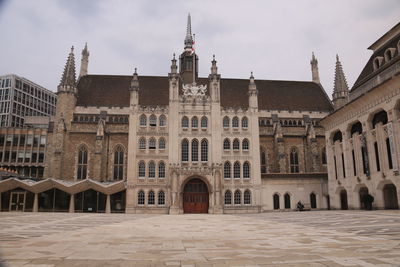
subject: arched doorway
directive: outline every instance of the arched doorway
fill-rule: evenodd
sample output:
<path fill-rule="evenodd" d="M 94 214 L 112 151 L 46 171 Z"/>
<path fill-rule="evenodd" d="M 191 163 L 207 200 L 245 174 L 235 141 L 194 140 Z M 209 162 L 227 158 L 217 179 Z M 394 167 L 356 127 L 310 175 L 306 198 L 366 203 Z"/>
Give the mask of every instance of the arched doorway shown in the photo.
<path fill-rule="evenodd" d="M 316 209 L 317 207 L 316 195 L 313 191 L 310 195 L 310 204 L 312 209 Z"/>
<path fill-rule="evenodd" d="M 399 209 L 397 194 L 397 190 L 395 185 L 393 184 L 386 184 L 383 188 L 383 193 L 384 199 L 385 209 Z"/>
<path fill-rule="evenodd" d="M 348 208 L 347 193 L 347 192 L 344 188 L 342 191 L 341 189 L 340 195 L 341 209 L 343 210 L 347 210 Z"/>
<path fill-rule="evenodd" d="M 369 194 L 369 191 L 367 187 L 361 187 L 359 191 L 360 208 L 362 209 L 366 209 L 364 198 Z"/>
<path fill-rule="evenodd" d="M 278 194 L 274 194 L 273 197 L 273 202 L 274 210 L 278 210 L 280 209 L 279 196 Z"/>
<path fill-rule="evenodd" d="M 194 178 L 187 182 L 184 187 L 183 194 L 183 209 L 184 213 L 208 213 L 209 203 L 209 195 L 207 186 L 205 182 L 198 178 Z"/>

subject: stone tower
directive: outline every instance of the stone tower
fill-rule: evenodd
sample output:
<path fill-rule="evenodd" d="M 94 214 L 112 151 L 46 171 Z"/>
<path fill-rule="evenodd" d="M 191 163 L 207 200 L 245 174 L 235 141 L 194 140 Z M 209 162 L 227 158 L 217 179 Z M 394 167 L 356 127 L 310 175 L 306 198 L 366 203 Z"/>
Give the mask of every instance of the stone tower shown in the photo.
<path fill-rule="evenodd" d="M 313 51 L 312 53 L 312 58 L 310 62 L 311 66 L 312 76 L 312 81 L 316 83 L 320 83 L 320 80 L 318 66 L 318 61 L 315 56 Z"/>
<path fill-rule="evenodd" d="M 79 78 L 80 77 L 87 75 L 88 71 L 89 53 L 87 45 L 87 43 L 86 42 L 84 49 L 82 51 L 82 57 L 81 62 Z"/>
<path fill-rule="evenodd" d="M 194 46 L 194 39 L 191 30 L 191 18 L 190 14 L 188 15 L 186 36 L 184 42 L 184 52 L 180 55 L 179 59 L 180 65 L 180 74 L 183 84 L 190 84 L 196 81 L 198 74 L 198 57 L 195 53 Z M 193 65 L 195 65 L 195 72 L 193 76 Z"/>
<path fill-rule="evenodd" d="M 340 60 L 338 55 L 336 55 L 336 64 L 335 73 L 334 88 L 332 98 L 333 96 L 333 104 L 335 109 L 339 108 L 348 102 L 348 98 L 349 90 L 347 83 Z"/>
<path fill-rule="evenodd" d="M 76 82 L 75 59 L 72 47 L 67 60 L 60 83 L 57 88 L 57 101 L 56 114 L 54 120 L 54 128 L 51 142 L 48 148 L 49 151 L 47 159 L 47 168 L 45 168 L 48 172 L 46 177 L 55 177 L 63 179 L 69 178 L 71 177 L 64 177 L 64 173 L 62 169 L 63 162 L 68 155 L 65 154 L 65 146 L 67 145 L 68 133 L 71 127 L 71 122 L 73 118 L 73 114 L 76 104 Z"/>

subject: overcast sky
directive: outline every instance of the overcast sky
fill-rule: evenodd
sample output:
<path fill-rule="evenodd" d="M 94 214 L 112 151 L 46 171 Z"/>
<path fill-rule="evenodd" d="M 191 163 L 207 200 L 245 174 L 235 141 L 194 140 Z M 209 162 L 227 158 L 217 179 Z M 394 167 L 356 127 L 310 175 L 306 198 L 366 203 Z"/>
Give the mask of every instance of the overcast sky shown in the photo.
<path fill-rule="evenodd" d="M 196 35 L 196 51 L 200 58 L 200 76 L 208 76 L 213 53 L 216 57 L 221 75 L 226 78 L 248 78 L 252 70 L 256 79 L 291 80 L 311 80 L 310 60 L 312 50 L 317 57 L 322 84 L 330 97 L 332 93 L 336 52 L 339 54 L 349 86 L 352 86 L 371 54 L 367 47 L 400 21 L 400 0 L 346 0 L 324 1 L 309 0 L 283 1 L 236 1 L 232 0 L 220 1 L 213 0 L 189 1 L 136 1 L 100 0 L 96 1 L 72 0 L 44 0 L 8 1 L 0 0 L 0 75 L 11 73 L 23 76 L 51 90 L 56 91 L 70 48 L 74 44 L 78 73 L 82 49 L 87 41 L 90 53 L 89 74 L 112 74 L 131 75 L 136 66 L 140 75 L 168 75 L 172 53 L 180 54 L 183 50 L 188 11 L 192 16 L 192 30 Z"/>

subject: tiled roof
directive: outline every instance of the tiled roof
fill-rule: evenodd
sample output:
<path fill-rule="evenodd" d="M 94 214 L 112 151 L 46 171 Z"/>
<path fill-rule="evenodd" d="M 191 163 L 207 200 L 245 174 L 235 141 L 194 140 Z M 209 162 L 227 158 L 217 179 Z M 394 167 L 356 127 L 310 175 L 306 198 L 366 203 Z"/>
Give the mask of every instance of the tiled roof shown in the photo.
<path fill-rule="evenodd" d="M 320 85 L 313 82 L 291 81 L 255 80 L 259 93 L 258 98 L 260 110 L 289 110 L 312 111 L 331 111 L 332 107 L 330 101 Z M 87 75 L 80 78 L 77 88 L 78 93 L 77 98 L 77 106 L 96 106 L 125 107 L 129 106 L 129 86 L 133 76 L 103 75 Z M 139 104 L 143 106 L 167 106 L 169 102 L 169 82 L 168 77 L 152 76 L 139 76 Z M 248 108 L 248 92 L 249 79 L 221 79 L 221 105 L 226 108 L 230 107 L 235 108 L 241 107 Z M 198 83 L 205 84 L 209 83 L 207 78 L 199 78 Z"/>
<path fill-rule="evenodd" d="M 354 90 L 374 76 L 378 73 L 385 69 L 386 67 L 399 60 L 399 51 L 397 48 L 398 43 L 400 40 L 400 35 L 398 35 L 395 37 L 389 42 L 379 49 L 375 51 L 373 53 L 365 66 L 354 84 L 351 90 L 352 91 Z M 382 67 L 381 67 L 375 71 L 374 72 L 373 63 L 374 59 L 379 56 L 384 58 L 384 52 L 389 48 L 396 48 L 394 56 L 391 61 L 387 63 L 383 63 Z"/>

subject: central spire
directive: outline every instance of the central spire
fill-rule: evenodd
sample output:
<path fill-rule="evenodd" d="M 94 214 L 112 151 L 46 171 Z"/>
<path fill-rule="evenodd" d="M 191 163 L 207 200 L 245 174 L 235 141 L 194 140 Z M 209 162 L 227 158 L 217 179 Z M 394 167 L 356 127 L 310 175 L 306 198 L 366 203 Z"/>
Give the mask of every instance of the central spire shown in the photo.
<path fill-rule="evenodd" d="M 189 12 L 187 22 L 187 28 L 186 35 L 184 43 L 185 45 L 185 50 L 190 50 L 192 49 L 193 41 L 192 33 L 191 28 L 191 17 Z"/>

